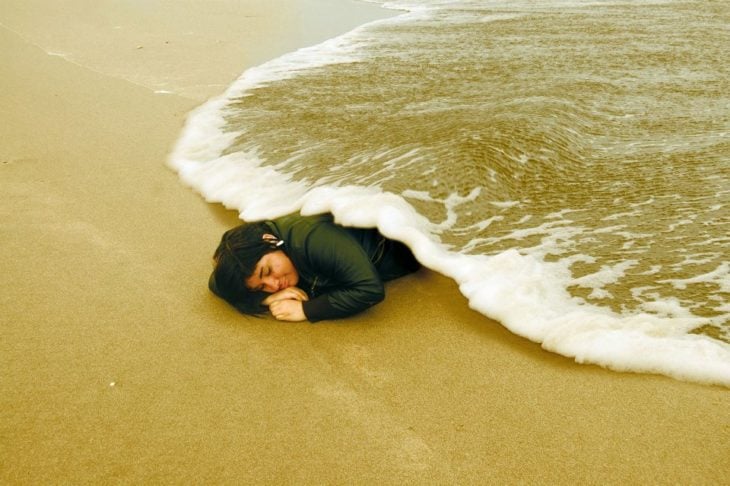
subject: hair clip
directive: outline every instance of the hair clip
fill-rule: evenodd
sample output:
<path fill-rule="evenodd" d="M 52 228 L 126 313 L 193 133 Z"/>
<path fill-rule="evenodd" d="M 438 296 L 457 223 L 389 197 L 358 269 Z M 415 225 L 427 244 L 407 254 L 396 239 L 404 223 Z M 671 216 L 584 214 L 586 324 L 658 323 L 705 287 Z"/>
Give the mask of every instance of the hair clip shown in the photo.
<path fill-rule="evenodd" d="M 283 245 L 284 241 L 271 234 L 266 234 L 262 237 L 265 242 L 275 247 L 279 247 Z"/>

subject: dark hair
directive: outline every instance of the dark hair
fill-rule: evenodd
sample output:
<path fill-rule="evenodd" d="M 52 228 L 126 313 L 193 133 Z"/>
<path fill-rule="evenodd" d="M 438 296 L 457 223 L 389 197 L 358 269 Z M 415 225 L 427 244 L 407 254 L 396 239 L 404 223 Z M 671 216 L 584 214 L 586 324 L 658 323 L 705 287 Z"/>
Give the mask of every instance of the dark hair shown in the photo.
<path fill-rule="evenodd" d="M 267 294 L 259 291 L 251 291 L 246 287 L 245 280 L 253 275 L 256 265 L 263 256 L 278 249 L 275 243 L 264 239 L 264 235 L 271 232 L 270 228 L 263 222 L 245 224 L 229 230 L 223 234 L 221 241 L 214 254 L 215 266 L 209 280 L 209 289 L 235 307 L 241 312 L 255 315 L 263 313 L 266 309 L 260 304 Z"/>

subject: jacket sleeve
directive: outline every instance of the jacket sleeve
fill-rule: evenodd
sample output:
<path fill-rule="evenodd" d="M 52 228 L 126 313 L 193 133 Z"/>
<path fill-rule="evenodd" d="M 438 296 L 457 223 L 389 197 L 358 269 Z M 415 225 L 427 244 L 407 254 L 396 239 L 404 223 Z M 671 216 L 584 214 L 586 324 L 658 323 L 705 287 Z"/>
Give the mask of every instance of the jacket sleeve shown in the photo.
<path fill-rule="evenodd" d="M 306 256 L 316 273 L 326 279 L 331 290 L 303 303 L 303 310 L 308 320 L 312 322 L 349 316 L 364 310 L 384 300 L 384 288 L 381 278 L 362 247 L 348 232 L 328 221 L 313 228 L 306 240 Z"/>

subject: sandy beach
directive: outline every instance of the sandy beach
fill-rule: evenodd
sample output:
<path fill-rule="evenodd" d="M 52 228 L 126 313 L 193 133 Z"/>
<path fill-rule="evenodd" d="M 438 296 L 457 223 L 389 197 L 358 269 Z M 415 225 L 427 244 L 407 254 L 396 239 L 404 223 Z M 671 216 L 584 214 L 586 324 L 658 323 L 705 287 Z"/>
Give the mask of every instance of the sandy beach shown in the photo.
<path fill-rule="evenodd" d="M 348 321 L 291 325 L 242 316 L 207 291 L 210 258 L 222 232 L 237 223 L 237 214 L 206 202 L 180 182 L 164 162 L 182 129 L 187 112 L 221 91 L 246 68 L 393 13 L 350 0 L 149 1 L 136 3 L 69 1 L 62 8 L 47 0 L 4 0 L 0 9 L 0 212 L 0 283 L 0 483 L 5 484 L 524 484 L 730 484 L 730 394 L 726 388 L 698 385 L 659 376 L 621 373 L 579 364 L 546 351 L 471 310 L 453 282 L 426 269 L 389 285 L 387 301 Z"/>

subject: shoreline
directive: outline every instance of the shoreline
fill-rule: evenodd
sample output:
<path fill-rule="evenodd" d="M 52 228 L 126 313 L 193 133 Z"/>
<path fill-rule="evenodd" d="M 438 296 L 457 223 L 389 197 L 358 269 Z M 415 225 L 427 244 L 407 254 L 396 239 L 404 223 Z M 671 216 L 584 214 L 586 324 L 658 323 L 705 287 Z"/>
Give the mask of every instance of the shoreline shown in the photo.
<path fill-rule="evenodd" d="M 470 309 L 452 281 L 426 270 L 389 284 L 384 303 L 347 321 L 294 325 L 241 316 L 206 290 L 211 255 L 223 231 L 238 222 L 235 212 L 207 203 L 181 183 L 164 162 L 197 98 L 158 94 L 109 75 L 83 68 L 41 51 L 0 28 L 0 48 L 6 57 L 0 106 L 11 122 L 0 126 L 0 190 L 2 194 L 2 277 L 0 357 L 0 403 L 1 407 L 0 480 L 3 484 L 131 482 L 168 483 L 212 482 L 385 483 L 640 482 L 721 484 L 730 465 L 730 394 L 722 388 L 682 382 L 659 376 L 611 372 L 550 353 Z M 250 2 L 272 21 L 251 20 L 252 45 L 261 45 L 263 32 L 276 37 L 276 7 L 297 11 L 296 1 Z M 47 0 L 32 0 L 26 12 L 40 30 L 54 6 Z M 243 69 L 223 55 L 215 83 L 225 84 L 229 72 Z M 335 1 L 309 2 L 309 15 L 325 19 Z M 221 17 L 202 23 L 211 37 L 228 22 Z M 175 30 L 173 24 L 148 25 L 150 38 Z M 199 52 L 214 65 L 214 43 Z M 145 24 L 140 12 L 129 12 L 128 22 Z M 0 12 L 0 21 L 20 3 L 11 1 Z M 343 7 L 342 15 L 357 24 L 357 14 Z M 91 36 L 89 41 L 100 47 L 109 39 Z"/>
<path fill-rule="evenodd" d="M 369 22 L 395 16 L 400 13 L 371 3 L 357 0 L 268 0 L 223 1 L 216 10 L 199 0 L 180 0 L 176 11 L 161 0 L 157 0 L 141 5 L 126 5 L 108 0 L 97 2 L 92 8 L 78 0 L 59 5 L 43 0 L 7 0 L 0 16 L 0 29 L 7 29 L 51 56 L 56 56 L 82 68 L 144 87 L 157 94 L 177 95 L 202 102 L 222 93 L 246 70 L 300 48 L 318 44 Z M 74 35 L 66 35 L 67 30 L 73 30 Z"/>

